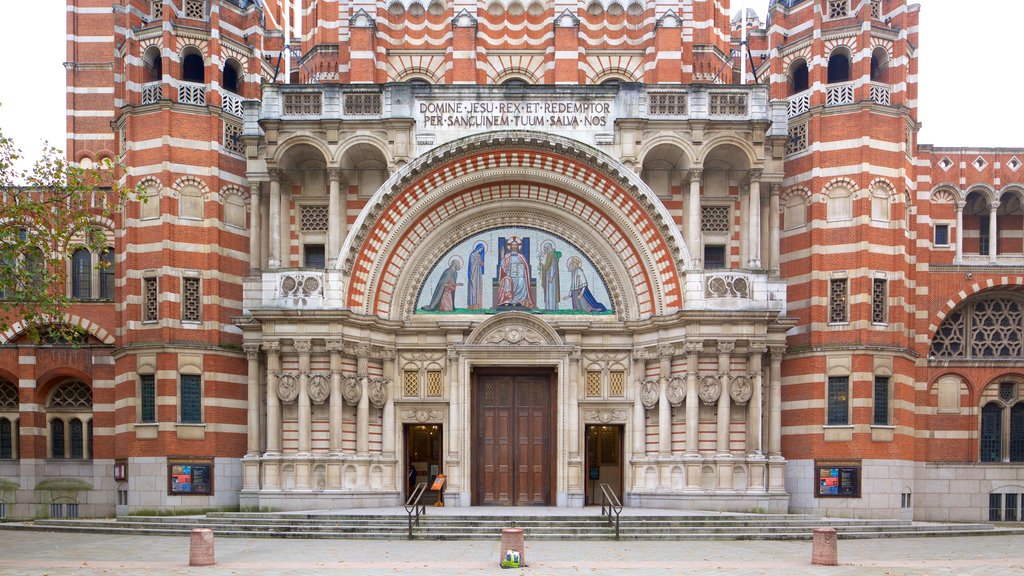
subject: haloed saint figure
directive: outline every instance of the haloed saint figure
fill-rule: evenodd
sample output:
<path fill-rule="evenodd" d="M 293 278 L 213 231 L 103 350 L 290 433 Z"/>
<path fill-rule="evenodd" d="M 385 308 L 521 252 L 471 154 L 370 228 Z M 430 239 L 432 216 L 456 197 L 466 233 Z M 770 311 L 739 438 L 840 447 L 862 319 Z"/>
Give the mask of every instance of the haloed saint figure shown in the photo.
<path fill-rule="evenodd" d="M 467 309 L 472 310 L 480 310 L 483 306 L 484 300 L 483 281 L 484 270 L 486 262 L 486 246 L 482 243 L 478 242 L 469 256 L 467 274 Z"/>
<path fill-rule="evenodd" d="M 573 256 L 567 261 L 567 267 L 571 276 L 571 282 L 569 294 L 567 298 L 571 300 L 573 310 L 593 313 L 596 312 L 604 312 L 608 309 L 594 297 L 589 288 L 588 282 L 582 265 L 582 261 L 579 257 Z"/>
<path fill-rule="evenodd" d="M 530 266 L 528 261 L 521 252 L 522 242 L 519 237 L 514 236 L 505 241 L 505 253 L 500 263 L 498 278 L 498 298 L 497 307 L 511 307 L 534 308 L 534 302 L 530 292 Z"/>
<path fill-rule="evenodd" d="M 430 303 L 422 308 L 422 310 L 429 311 L 442 311 L 449 312 L 455 310 L 455 294 L 457 287 L 462 285 L 457 282 L 458 276 L 458 272 L 461 267 L 461 259 L 457 256 L 450 259 L 448 270 L 443 273 L 436 283 Z"/>

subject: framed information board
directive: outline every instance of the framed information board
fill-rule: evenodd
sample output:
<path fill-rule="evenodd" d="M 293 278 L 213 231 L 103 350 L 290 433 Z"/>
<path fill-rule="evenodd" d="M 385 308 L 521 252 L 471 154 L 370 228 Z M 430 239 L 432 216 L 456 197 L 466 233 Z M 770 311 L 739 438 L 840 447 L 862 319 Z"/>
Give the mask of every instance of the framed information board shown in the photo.
<path fill-rule="evenodd" d="M 210 459 L 177 459 L 168 461 L 168 495 L 212 495 L 214 488 L 214 462 Z"/>
<path fill-rule="evenodd" d="M 817 484 L 816 497 L 825 498 L 833 497 L 838 498 L 861 498 L 861 461 L 817 461 L 815 465 L 815 477 Z"/>

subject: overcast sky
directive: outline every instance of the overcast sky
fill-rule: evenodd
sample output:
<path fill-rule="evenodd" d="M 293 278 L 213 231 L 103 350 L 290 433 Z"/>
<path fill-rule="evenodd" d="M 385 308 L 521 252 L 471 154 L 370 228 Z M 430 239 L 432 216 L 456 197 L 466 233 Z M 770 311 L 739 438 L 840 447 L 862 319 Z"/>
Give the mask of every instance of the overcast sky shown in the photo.
<path fill-rule="evenodd" d="M 924 123 L 918 142 L 946 146 L 1024 147 L 1024 116 L 1020 107 L 1024 85 L 1019 42 L 1014 42 L 1024 18 L 1024 3 L 1019 0 L 921 0 L 919 120 Z M 44 142 L 65 148 L 65 71 L 62 64 L 66 59 L 64 0 L 9 1 L 0 10 L 0 73 L 0 128 L 6 136 L 13 138 L 28 157 L 37 155 Z M 769 0 L 733 0 L 733 10 L 751 6 L 764 18 Z"/>

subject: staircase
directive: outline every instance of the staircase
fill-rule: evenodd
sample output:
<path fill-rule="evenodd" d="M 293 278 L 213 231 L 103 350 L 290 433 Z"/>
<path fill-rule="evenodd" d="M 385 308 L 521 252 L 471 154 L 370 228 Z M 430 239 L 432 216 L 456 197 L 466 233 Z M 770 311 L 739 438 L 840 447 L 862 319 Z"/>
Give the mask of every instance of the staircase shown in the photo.
<path fill-rule="evenodd" d="M 220 537 L 251 537 L 402 540 L 408 538 L 409 519 L 390 510 L 388 514 L 369 514 L 318 512 L 298 513 L 211 513 L 204 516 L 131 516 L 114 519 L 40 520 L 34 522 L 0 524 L 0 529 L 88 532 L 111 534 L 183 535 L 195 528 L 210 528 Z M 664 513 L 645 515 L 644 511 L 634 509 L 621 517 L 621 540 L 809 540 L 815 527 L 834 527 L 841 539 L 928 536 L 971 536 L 991 534 L 1024 534 L 1024 528 L 1005 529 L 986 524 L 923 523 L 894 520 L 864 520 L 825 518 L 803 515 L 774 515 L 706 513 L 668 515 Z M 524 528 L 528 540 L 614 540 L 614 529 L 605 518 L 596 514 L 558 515 L 533 514 L 523 515 L 494 514 L 493 509 L 486 514 L 475 515 L 449 509 L 443 514 L 427 513 L 413 529 L 413 539 L 448 540 L 497 540 L 502 528 Z"/>

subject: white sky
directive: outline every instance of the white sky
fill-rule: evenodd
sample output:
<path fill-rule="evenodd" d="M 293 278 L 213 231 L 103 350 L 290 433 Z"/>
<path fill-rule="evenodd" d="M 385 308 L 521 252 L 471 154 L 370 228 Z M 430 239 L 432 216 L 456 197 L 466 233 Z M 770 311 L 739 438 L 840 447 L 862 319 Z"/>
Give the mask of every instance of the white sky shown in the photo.
<path fill-rule="evenodd" d="M 946 146 L 1024 147 L 1024 116 L 1021 112 L 1024 65 L 1019 44 L 1014 42 L 1024 18 L 1024 2 L 1017 0 L 918 0 L 922 7 L 919 94 L 919 120 L 924 123 L 918 142 Z M 31 2 L 5 2 L 0 11 L 0 127 L 30 157 L 36 157 L 45 140 L 61 149 L 65 148 L 65 59 L 66 2 L 60 0 L 39 0 Z M 733 0 L 733 10 L 752 6 L 764 19 L 769 0 Z"/>

